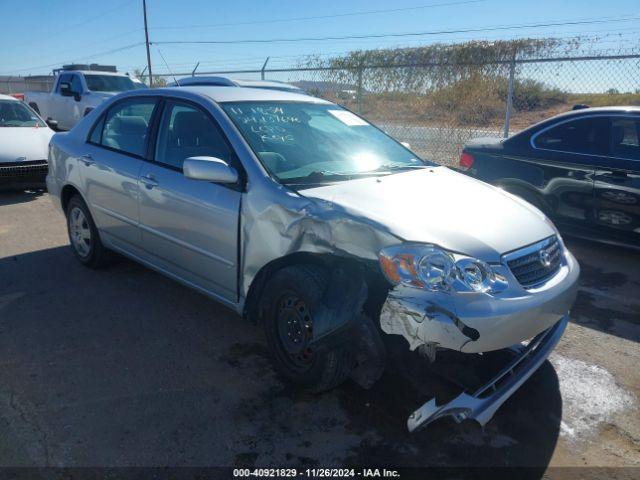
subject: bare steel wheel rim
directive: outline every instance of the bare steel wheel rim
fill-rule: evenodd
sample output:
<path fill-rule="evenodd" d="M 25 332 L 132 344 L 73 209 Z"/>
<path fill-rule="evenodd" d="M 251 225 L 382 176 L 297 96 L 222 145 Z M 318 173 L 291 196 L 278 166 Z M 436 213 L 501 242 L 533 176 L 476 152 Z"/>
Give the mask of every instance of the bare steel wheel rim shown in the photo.
<path fill-rule="evenodd" d="M 278 303 L 278 309 L 277 313 L 278 323 L 278 340 L 284 351 L 284 356 L 283 360 L 292 368 L 296 370 L 307 370 L 312 366 L 314 357 L 313 352 L 309 345 L 312 339 L 312 334 L 313 324 L 311 315 L 305 302 L 294 294 L 290 293 L 281 297 Z"/>
<path fill-rule="evenodd" d="M 69 215 L 69 226 L 70 238 L 74 248 L 81 257 L 85 257 L 89 255 L 91 248 L 91 232 L 88 221 L 83 211 L 78 207 L 73 207 Z"/>

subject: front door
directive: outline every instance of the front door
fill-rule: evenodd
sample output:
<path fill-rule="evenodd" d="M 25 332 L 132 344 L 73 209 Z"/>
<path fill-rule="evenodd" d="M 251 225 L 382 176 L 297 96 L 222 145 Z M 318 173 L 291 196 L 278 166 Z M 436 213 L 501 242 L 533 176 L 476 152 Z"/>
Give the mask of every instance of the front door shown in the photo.
<path fill-rule="evenodd" d="M 611 120 L 610 152 L 608 158 L 598 166 L 596 171 L 594 192 L 596 207 L 594 214 L 596 222 L 605 236 L 610 236 L 618 240 L 640 246 L 640 116 L 628 117 L 623 116 L 617 117 L 613 116 Z"/>
<path fill-rule="evenodd" d="M 146 152 L 152 115 L 158 102 L 154 97 L 137 97 L 116 103 L 96 121 L 87 144 L 86 152 L 79 160 L 86 198 L 96 223 L 105 237 L 107 242 L 118 248 L 134 253 L 140 242 L 138 206 L 138 177 Z"/>
<path fill-rule="evenodd" d="M 52 98 L 51 107 L 51 111 L 46 114 L 58 122 L 58 128 L 64 130 L 68 130 L 72 127 L 69 120 L 69 113 L 71 106 L 74 101 L 73 97 L 62 95 L 61 90 L 62 83 L 71 86 L 71 82 L 74 75 L 66 73 L 61 73 L 59 79 L 55 93 Z"/>
<path fill-rule="evenodd" d="M 140 223 L 143 247 L 150 262 L 180 279 L 213 295 L 233 303 L 237 301 L 238 234 L 241 191 L 233 186 L 186 178 L 181 171 L 185 158 L 196 156 L 213 156 L 235 164 L 233 151 L 213 118 L 198 106 L 176 100 L 166 100 L 159 126 L 153 162 L 145 162 L 139 175 L 140 203 Z"/>

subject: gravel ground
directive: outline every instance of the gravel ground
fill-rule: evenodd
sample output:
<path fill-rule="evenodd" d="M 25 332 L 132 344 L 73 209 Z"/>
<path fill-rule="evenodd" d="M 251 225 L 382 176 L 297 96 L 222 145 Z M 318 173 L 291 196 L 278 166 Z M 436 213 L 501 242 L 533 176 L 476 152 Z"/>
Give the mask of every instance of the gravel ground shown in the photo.
<path fill-rule="evenodd" d="M 567 332 L 550 360 L 503 407 L 483 430 L 470 421 L 459 425 L 445 419 L 416 434 L 406 433 L 406 416 L 435 393 L 439 398 L 456 391 L 450 380 L 397 360 L 371 391 L 349 384 L 322 395 L 303 394 L 280 381 L 270 363 L 261 331 L 214 302 L 124 258 L 106 270 L 94 271 L 81 267 L 69 250 L 63 217 L 53 207 L 45 192 L 0 193 L 0 466 L 159 466 L 163 465 L 314 466 L 358 465 L 363 466 L 530 466 L 552 478 L 564 472 L 548 466 L 640 466 L 640 254 L 577 240 L 567 241 L 582 265 L 581 289 Z M 624 471 L 638 474 L 640 468 Z"/>

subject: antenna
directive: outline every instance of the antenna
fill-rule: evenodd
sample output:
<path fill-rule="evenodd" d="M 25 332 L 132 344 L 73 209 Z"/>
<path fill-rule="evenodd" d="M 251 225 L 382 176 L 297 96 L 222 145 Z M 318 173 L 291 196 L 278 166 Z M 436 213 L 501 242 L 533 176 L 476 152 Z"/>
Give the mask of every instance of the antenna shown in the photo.
<path fill-rule="evenodd" d="M 165 58 L 159 48 L 158 51 L 158 52 L 162 59 L 167 69 L 171 75 L 174 80 L 174 81 L 178 87 L 180 86 L 179 82 L 177 80 L 171 70 Z"/>

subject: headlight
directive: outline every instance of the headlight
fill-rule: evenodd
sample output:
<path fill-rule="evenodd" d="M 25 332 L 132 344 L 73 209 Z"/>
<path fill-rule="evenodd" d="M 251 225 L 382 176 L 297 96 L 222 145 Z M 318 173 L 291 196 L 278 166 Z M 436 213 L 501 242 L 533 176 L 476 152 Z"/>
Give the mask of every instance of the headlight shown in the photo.
<path fill-rule="evenodd" d="M 394 285 L 402 284 L 434 291 L 476 292 L 483 293 L 498 293 L 507 287 L 507 280 L 500 275 L 488 264 L 480 260 L 462 255 L 449 252 L 436 246 L 417 244 L 405 244 L 385 248 L 380 251 L 379 257 L 381 268 L 387 279 Z"/>

